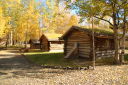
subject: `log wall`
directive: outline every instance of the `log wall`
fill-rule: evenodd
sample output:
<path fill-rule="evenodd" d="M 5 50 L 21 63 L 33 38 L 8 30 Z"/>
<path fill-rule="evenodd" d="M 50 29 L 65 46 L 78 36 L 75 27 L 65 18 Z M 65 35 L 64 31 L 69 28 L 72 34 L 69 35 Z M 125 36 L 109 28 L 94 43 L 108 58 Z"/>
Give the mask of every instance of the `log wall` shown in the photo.
<path fill-rule="evenodd" d="M 95 47 L 96 51 L 96 57 L 110 57 L 114 56 L 114 51 L 115 53 L 114 48 L 114 39 L 104 38 L 95 38 L 95 43 L 96 49 Z"/>
<path fill-rule="evenodd" d="M 87 33 L 76 30 L 71 31 L 73 32 L 68 36 L 68 38 L 65 43 L 64 48 L 65 54 L 67 54 L 72 50 L 75 43 L 78 43 L 78 56 L 83 57 L 89 58 L 90 54 L 90 49 L 91 51 L 90 44 L 91 46 L 90 40 L 90 36 L 87 35 Z"/>
<path fill-rule="evenodd" d="M 75 43 L 78 43 L 78 56 L 92 59 L 92 36 L 91 32 L 89 32 L 85 30 L 81 29 L 82 30 L 70 28 L 72 29 L 70 30 L 62 37 L 64 40 L 64 54 L 66 55 L 72 51 L 70 50 L 72 50 Z M 114 41 L 113 36 L 105 35 L 101 34 L 101 35 L 99 34 L 95 34 L 95 43 L 96 57 L 100 57 L 113 56 L 114 54 Z"/>
<path fill-rule="evenodd" d="M 38 44 L 30 43 L 30 49 L 40 49 L 40 44 Z"/>
<path fill-rule="evenodd" d="M 95 38 L 95 46 L 96 48 L 94 49 L 101 51 L 110 50 L 114 50 L 114 39 L 102 38 Z"/>
<path fill-rule="evenodd" d="M 41 36 L 40 41 L 41 47 L 40 47 L 42 51 L 49 51 L 50 49 L 50 43 L 49 43 L 47 38 L 45 36 Z"/>

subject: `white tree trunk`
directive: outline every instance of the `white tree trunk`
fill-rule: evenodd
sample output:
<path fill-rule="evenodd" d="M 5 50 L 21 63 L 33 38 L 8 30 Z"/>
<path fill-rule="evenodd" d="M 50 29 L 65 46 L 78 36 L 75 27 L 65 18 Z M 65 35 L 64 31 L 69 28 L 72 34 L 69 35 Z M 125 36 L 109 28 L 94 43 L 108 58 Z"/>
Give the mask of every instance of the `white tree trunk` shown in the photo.
<path fill-rule="evenodd" d="M 10 37 L 10 44 L 12 47 L 13 43 L 13 32 L 11 30 Z"/>

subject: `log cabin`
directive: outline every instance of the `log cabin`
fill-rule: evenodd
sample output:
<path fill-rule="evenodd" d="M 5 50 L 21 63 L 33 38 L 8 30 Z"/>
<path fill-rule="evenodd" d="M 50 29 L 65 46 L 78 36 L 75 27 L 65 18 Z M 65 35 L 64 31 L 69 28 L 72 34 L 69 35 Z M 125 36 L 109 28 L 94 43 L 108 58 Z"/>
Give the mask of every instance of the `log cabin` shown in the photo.
<path fill-rule="evenodd" d="M 85 58 L 92 59 L 92 45 L 93 41 L 92 34 L 92 29 L 75 26 L 72 26 L 68 31 L 59 38 L 60 40 L 64 40 L 64 52 L 65 58 L 71 58 L 80 57 Z M 106 57 L 113 56 L 114 54 L 114 40 L 113 33 L 106 30 L 107 31 L 99 29 L 94 29 L 94 33 L 95 45 L 96 57 Z"/>
<path fill-rule="evenodd" d="M 50 49 L 50 44 L 47 37 L 43 34 L 42 35 L 39 40 L 40 42 L 40 49 L 45 52 L 45 51 L 49 51 Z"/>
<path fill-rule="evenodd" d="M 29 40 L 30 48 L 31 49 L 40 49 L 40 41 L 35 39 L 31 39 Z"/>
<path fill-rule="evenodd" d="M 51 35 L 48 35 L 48 34 L 42 34 L 42 36 L 40 37 L 39 41 L 40 41 L 41 49 L 42 51 L 50 51 L 50 50 L 53 50 L 53 49 L 56 50 L 55 48 L 57 47 L 60 47 L 61 44 L 63 44 L 63 40 L 60 40 L 58 39 L 58 36 L 56 36 L 54 37 L 54 35 L 51 34 Z M 62 49 L 63 49 L 63 46 L 62 46 Z M 52 36 L 52 38 L 50 36 Z M 60 35 L 59 35 L 60 36 Z"/>

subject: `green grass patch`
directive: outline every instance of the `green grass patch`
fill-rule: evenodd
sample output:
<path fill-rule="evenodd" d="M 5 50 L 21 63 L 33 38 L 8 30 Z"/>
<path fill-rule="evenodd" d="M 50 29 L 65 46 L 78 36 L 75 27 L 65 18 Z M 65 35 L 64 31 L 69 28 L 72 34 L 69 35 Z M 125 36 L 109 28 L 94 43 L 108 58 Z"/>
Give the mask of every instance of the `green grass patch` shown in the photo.
<path fill-rule="evenodd" d="M 73 67 L 80 67 L 81 66 L 82 67 L 90 65 L 90 62 L 85 60 L 86 59 L 64 59 L 64 57 L 63 52 L 27 52 L 29 53 L 25 53 L 26 57 L 31 61 L 37 63 L 35 64 L 46 65 L 53 66 L 57 66 L 68 67 L 66 66 Z"/>
<path fill-rule="evenodd" d="M 6 46 L 0 46 L 0 48 L 4 48 Z"/>
<path fill-rule="evenodd" d="M 8 48 L 24 48 L 24 46 L 18 45 L 13 45 L 11 46 L 6 47 Z"/>
<path fill-rule="evenodd" d="M 64 59 L 64 57 L 63 52 L 27 52 L 29 53 L 25 53 L 25 56 L 31 61 L 37 64 L 51 66 L 57 66 L 68 67 L 66 66 L 73 67 L 83 67 L 92 65 L 92 61 L 91 61 L 87 59 L 80 58 L 72 59 Z M 115 64 L 112 62 L 114 62 L 114 58 L 110 57 L 105 57 L 107 58 L 100 58 L 96 59 L 96 63 L 97 67 L 99 65 L 111 65 Z"/>

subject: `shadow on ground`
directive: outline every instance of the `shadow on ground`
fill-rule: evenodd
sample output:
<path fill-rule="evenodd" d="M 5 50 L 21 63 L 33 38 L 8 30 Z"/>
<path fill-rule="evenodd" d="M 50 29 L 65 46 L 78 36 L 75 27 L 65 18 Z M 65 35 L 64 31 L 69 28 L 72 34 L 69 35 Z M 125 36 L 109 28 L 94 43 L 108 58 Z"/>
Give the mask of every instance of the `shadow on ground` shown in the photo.
<path fill-rule="evenodd" d="M 11 53 L 16 53 L 19 51 L 15 50 L 17 51 L 13 50 L 5 50 L 3 52 L 5 51 L 5 55 L 4 53 L 0 54 L 0 77 L 1 79 L 3 75 L 5 80 L 6 79 L 13 77 L 17 78 L 18 76 L 18 78 L 23 77 L 38 78 L 43 79 L 41 78 L 46 78 L 44 79 L 56 76 L 58 74 L 64 74 L 66 72 L 73 72 L 69 70 L 70 71 L 66 71 L 61 69 L 57 69 L 43 68 L 42 67 L 31 64 L 22 56 L 17 54 L 13 54 Z"/>

